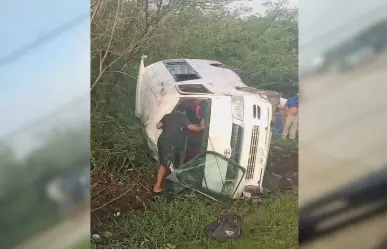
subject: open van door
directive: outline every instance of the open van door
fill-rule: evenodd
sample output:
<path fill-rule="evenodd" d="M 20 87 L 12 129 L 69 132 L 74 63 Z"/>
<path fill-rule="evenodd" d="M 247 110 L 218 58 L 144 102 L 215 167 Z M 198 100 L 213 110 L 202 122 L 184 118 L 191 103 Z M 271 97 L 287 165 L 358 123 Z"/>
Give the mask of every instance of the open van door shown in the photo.
<path fill-rule="evenodd" d="M 142 55 L 140 64 L 136 87 L 136 94 L 135 99 L 136 97 L 135 108 L 135 113 L 136 117 L 140 118 L 142 112 L 141 107 L 141 90 L 144 71 L 145 68 L 144 61 L 147 57 L 146 55 Z"/>
<path fill-rule="evenodd" d="M 208 151 L 199 155 L 177 169 L 168 176 L 167 179 L 178 184 L 191 189 L 215 200 L 223 202 L 228 201 L 233 198 L 245 175 L 245 169 L 231 160 L 220 154 L 212 151 Z"/>

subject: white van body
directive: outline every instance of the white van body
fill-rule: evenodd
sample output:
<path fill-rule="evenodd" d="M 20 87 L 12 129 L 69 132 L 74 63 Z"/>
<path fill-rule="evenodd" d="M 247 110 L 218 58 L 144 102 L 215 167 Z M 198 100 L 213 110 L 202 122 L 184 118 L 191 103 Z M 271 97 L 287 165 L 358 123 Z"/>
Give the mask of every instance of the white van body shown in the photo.
<path fill-rule="evenodd" d="M 173 111 L 180 102 L 185 99 L 197 99 L 209 102 L 209 113 L 207 141 L 205 150 L 213 151 L 225 156 L 246 169 L 246 173 L 233 198 L 241 198 L 246 186 L 262 190 L 262 185 L 271 139 L 270 127 L 272 115 L 272 105 L 266 97 L 240 91 L 235 88 L 246 86 L 235 72 L 224 68 L 222 62 L 198 59 L 179 59 L 160 61 L 145 67 L 144 62 L 146 56 L 142 56 L 136 90 L 136 105 L 135 110 L 136 116 L 140 118 L 145 128 L 148 144 L 157 160 L 157 140 L 162 131 L 155 127 L 163 116 Z M 183 81 L 177 77 L 187 77 Z M 198 90 L 187 89 L 191 87 Z"/>
<path fill-rule="evenodd" d="M 282 108 L 284 108 L 286 103 L 287 103 L 287 99 L 285 98 L 280 98 L 280 103 L 279 107 Z"/>

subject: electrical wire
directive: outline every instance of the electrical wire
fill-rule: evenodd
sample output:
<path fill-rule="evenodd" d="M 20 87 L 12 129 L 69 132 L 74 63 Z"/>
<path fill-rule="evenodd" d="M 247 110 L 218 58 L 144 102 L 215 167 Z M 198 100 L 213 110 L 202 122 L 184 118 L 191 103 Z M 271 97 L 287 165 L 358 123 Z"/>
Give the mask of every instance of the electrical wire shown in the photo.
<path fill-rule="evenodd" d="M 54 39 L 78 26 L 81 22 L 89 18 L 90 12 L 88 11 L 83 13 L 63 24 L 57 27 L 57 28 L 32 42 L 16 50 L 1 58 L 0 59 L 0 69 L 5 67 L 21 58 L 29 53 Z M 6 140 L 11 138 L 22 131 L 27 129 L 32 126 L 36 125 L 50 117 L 54 114 L 63 109 L 73 105 L 79 101 L 83 100 L 86 96 L 81 96 L 73 99 L 67 103 L 32 121 L 15 130 L 0 138 L 2 140 Z M 24 187 L 17 188 L 13 193 L 7 193 L 7 196 L 17 198 L 19 192 L 25 191 L 26 187 L 29 188 L 25 185 L 21 185 Z M 28 184 L 30 187 L 34 186 L 41 181 L 43 176 L 39 176 L 37 179 Z M 1 201 L 4 201 L 5 196 L 1 196 Z"/>
<path fill-rule="evenodd" d="M 16 50 L 1 58 L 0 59 L 0 69 L 14 62 L 36 49 L 56 38 L 65 33 L 73 29 L 90 16 L 90 12 L 88 11 L 78 15 L 74 18 L 59 26 L 55 29 L 45 35 L 40 37 L 34 41 Z M 30 122 L 0 138 L 5 140 L 10 138 L 15 135 L 21 131 L 33 126 L 45 120 L 62 109 L 74 104 L 84 98 L 86 97 L 82 96 L 73 99 L 67 103 L 44 115 Z"/>
<path fill-rule="evenodd" d="M 89 18 L 90 11 L 83 13 L 63 24 L 58 27 L 52 31 L 38 38 L 34 41 L 16 50 L 1 58 L 0 59 L 0 68 L 4 67 L 16 61 L 24 56 L 29 53 L 45 44 L 74 28 L 82 22 L 88 18 Z"/>

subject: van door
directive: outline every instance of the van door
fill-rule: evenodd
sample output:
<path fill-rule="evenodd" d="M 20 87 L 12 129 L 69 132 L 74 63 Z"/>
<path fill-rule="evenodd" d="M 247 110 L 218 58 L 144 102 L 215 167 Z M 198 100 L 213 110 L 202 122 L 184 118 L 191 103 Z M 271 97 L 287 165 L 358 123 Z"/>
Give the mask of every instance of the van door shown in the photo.
<path fill-rule="evenodd" d="M 209 131 L 209 127 L 211 115 L 211 99 L 207 99 L 202 103 L 201 107 L 200 118 L 205 120 L 206 122 L 206 129 L 203 129 L 201 139 L 202 137 L 201 146 L 201 153 L 203 153 L 207 151 L 208 143 Z"/>
<path fill-rule="evenodd" d="M 231 157 L 231 145 L 230 143 L 231 139 L 233 119 L 232 115 L 231 104 L 231 96 L 215 96 L 211 98 L 211 109 L 209 122 L 208 127 L 209 127 L 208 136 L 208 140 L 207 151 L 215 151 L 229 158 Z"/>

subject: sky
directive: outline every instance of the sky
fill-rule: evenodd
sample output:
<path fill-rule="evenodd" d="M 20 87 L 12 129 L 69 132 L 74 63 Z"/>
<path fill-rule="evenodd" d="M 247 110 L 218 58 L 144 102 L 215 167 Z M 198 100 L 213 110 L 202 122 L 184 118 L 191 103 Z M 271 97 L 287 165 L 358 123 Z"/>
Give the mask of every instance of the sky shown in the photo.
<path fill-rule="evenodd" d="M 9 54 L 21 48 L 83 14 L 85 18 L 78 25 L 25 54 L 17 60 L 12 61 L 0 67 L 0 139 L 11 143 L 19 149 L 24 150 L 20 147 L 30 147 L 31 134 L 39 130 L 46 129 L 48 124 L 55 123 L 62 112 L 62 107 L 75 98 L 84 97 L 83 101 L 73 104 L 74 108 L 69 107 L 65 109 L 67 113 L 66 116 L 69 122 L 77 122 L 80 117 L 88 120 L 89 107 L 90 57 L 90 31 L 89 18 L 90 2 L 75 0 L 60 1 L 40 0 L 34 1 L 22 0 L 15 3 L 11 1 L 1 1 L 0 6 L 0 29 L 1 33 L 0 46 L 0 61 Z M 16 133 L 12 132 L 45 115 L 48 117 L 43 122 L 23 128 Z M 47 116 L 47 113 L 54 113 L 58 115 L 51 114 Z"/>

